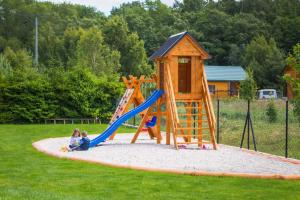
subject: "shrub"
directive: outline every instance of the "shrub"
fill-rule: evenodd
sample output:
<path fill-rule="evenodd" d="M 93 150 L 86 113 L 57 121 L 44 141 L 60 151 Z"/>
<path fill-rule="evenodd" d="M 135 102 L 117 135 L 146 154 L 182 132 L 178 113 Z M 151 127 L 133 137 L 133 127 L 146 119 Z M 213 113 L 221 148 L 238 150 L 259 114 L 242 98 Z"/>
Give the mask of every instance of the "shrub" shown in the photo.
<path fill-rule="evenodd" d="M 0 84 L 0 123 L 24 123 L 33 122 L 49 118 L 65 117 L 70 118 L 93 117 L 99 117 L 104 122 L 108 121 L 111 115 L 117 100 L 122 93 L 124 88 L 122 83 L 120 83 L 118 77 L 109 77 L 107 76 L 97 77 L 86 68 L 75 68 L 67 72 L 62 71 L 58 68 L 49 69 L 46 73 L 41 74 L 36 69 L 30 68 L 26 68 L 23 70 L 14 71 L 13 76 L 8 78 L 4 77 Z"/>
<path fill-rule="evenodd" d="M 278 116 L 276 108 L 273 100 L 272 100 L 268 103 L 267 107 L 266 114 L 269 122 L 272 123 L 276 122 L 277 120 L 277 116 Z"/>
<path fill-rule="evenodd" d="M 247 78 L 243 81 L 241 81 L 240 96 L 242 99 L 251 100 L 255 98 L 256 90 L 257 90 L 257 86 L 255 81 L 253 77 L 253 72 L 249 66 L 247 69 Z"/>

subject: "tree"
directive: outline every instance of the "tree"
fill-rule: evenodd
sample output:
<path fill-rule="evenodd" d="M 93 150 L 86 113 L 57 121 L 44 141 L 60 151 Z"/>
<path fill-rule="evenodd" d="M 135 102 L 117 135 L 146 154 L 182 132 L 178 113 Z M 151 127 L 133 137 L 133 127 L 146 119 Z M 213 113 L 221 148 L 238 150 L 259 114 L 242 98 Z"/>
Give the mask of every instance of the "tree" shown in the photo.
<path fill-rule="evenodd" d="M 140 40 L 138 35 L 135 33 L 130 33 L 126 21 L 122 17 L 116 16 L 112 16 L 106 23 L 103 28 L 105 35 L 105 41 L 112 49 L 120 52 L 121 56 L 120 62 L 121 64 L 121 69 L 120 71 L 122 75 L 135 75 L 137 76 L 142 74 L 146 75 L 150 75 L 151 71 L 152 71 L 150 67 L 147 63 L 147 58 L 146 53 L 144 47 L 144 42 Z"/>
<path fill-rule="evenodd" d="M 240 97 L 243 99 L 250 100 L 254 99 L 256 94 L 257 88 L 257 86 L 253 76 L 253 72 L 251 68 L 247 68 L 247 78 L 245 80 L 241 81 L 240 90 Z"/>
<path fill-rule="evenodd" d="M 3 79 L 8 77 L 11 76 L 13 71 L 11 66 L 9 62 L 3 54 L 0 54 L 0 81 L 3 80 Z"/>
<path fill-rule="evenodd" d="M 80 67 L 87 67 L 91 69 L 95 74 L 100 75 L 108 75 L 115 74 L 119 71 L 120 63 L 119 65 L 120 56 L 120 52 L 113 50 L 112 52 L 109 47 L 104 43 L 104 39 L 101 30 L 94 27 L 83 32 L 78 43 L 77 48 L 77 65 Z"/>
<path fill-rule="evenodd" d="M 278 112 L 275 106 L 274 100 L 272 99 L 268 104 L 267 106 L 266 113 L 267 118 L 270 123 L 273 123 L 277 121 L 278 116 Z"/>
<path fill-rule="evenodd" d="M 243 58 L 243 65 L 246 67 L 250 67 L 253 71 L 254 78 L 259 88 L 276 88 L 276 89 L 280 88 L 281 74 L 284 67 L 284 63 L 283 54 L 276 44 L 275 40 L 272 38 L 268 40 L 263 36 L 259 36 L 254 38 L 246 48 L 245 54 Z"/>
<path fill-rule="evenodd" d="M 4 50 L 4 54 L 3 55 L 12 68 L 16 70 L 23 70 L 23 69 L 32 67 L 32 61 L 33 61 L 32 57 L 29 53 L 29 52 L 24 49 L 20 49 L 16 51 L 13 50 L 9 47 L 8 47 Z"/>
<path fill-rule="evenodd" d="M 71 68 L 75 66 L 77 61 L 77 52 L 76 52 L 78 41 L 80 40 L 80 36 L 83 34 L 84 30 L 80 28 L 79 29 L 72 27 L 67 27 L 67 28 L 64 32 L 64 49 L 65 49 L 63 57 L 64 63 L 65 71 L 69 68 Z"/>
<path fill-rule="evenodd" d="M 293 101 L 294 107 L 294 111 L 300 122 L 300 77 L 297 77 L 293 78 L 290 76 L 285 74 L 284 79 L 291 84 L 293 91 L 295 94 L 295 100 Z M 286 63 L 290 66 L 291 66 L 296 70 L 297 74 L 300 74 L 300 42 L 293 47 L 293 49 L 292 53 L 290 53 L 286 60 Z"/>
<path fill-rule="evenodd" d="M 184 12 L 188 12 L 200 10 L 204 8 L 208 4 L 208 0 L 183 0 L 183 3 L 181 5 L 182 9 Z"/>

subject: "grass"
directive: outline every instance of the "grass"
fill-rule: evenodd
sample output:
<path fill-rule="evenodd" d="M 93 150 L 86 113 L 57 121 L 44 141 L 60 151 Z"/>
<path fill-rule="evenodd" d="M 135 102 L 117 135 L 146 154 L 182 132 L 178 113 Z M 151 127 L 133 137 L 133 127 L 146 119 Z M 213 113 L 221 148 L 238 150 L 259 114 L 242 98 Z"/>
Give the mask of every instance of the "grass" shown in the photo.
<path fill-rule="evenodd" d="M 82 200 L 89 199 L 157 199 L 226 199 L 300 199 L 300 181 L 270 180 L 252 179 L 228 177 L 218 177 L 178 175 L 113 168 L 99 165 L 50 157 L 33 149 L 32 142 L 45 138 L 65 136 L 69 136 L 71 131 L 76 127 L 87 130 L 90 133 L 95 133 L 106 128 L 105 126 L 93 125 L 0 125 L 0 135 L 1 139 L 0 154 L 0 200 L 37 199 L 49 199 L 53 200 L 58 199 Z M 132 132 L 132 129 L 128 129 L 122 128 L 121 132 Z"/>

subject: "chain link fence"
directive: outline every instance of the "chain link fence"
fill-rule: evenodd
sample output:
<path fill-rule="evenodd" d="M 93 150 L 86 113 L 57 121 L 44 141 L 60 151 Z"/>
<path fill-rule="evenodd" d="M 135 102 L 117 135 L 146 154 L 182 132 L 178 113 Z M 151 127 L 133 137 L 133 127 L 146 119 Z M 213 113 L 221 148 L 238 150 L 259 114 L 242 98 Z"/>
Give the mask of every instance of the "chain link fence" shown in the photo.
<path fill-rule="evenodd" d="M 283 100 L 255 100 L 250 102 L 250 114 L 253 127 L 253 131 L 256 144 L 258 151 L 283 156 L 300 159 L 300 124 L 298 119 L 293 110 L 293 105 L 291 102 L 287 102 Z M 247 101 L 236 99 L 221 99 L 219 100 L 214 100 L 216 116 L 219 114 L 217 136 L 219 143 L 228 145 L 237 146 L 241 145 L 242 136 L 245 126 L 245 122 L 247 114 Z M 254 150 L 254 143 L 251 129 L 250 127 L 249 148 L 250 149 Z M 246 126 L 243 147 L 247 149 L 248 135 L 248 129 Z M 218 107 L 218 101 L 219 103 L 219 110 Z"/>
<path fill-rule="evenodd" d="M 294 110 L 292 102 L 288 102 L 284 100 L 254 100 L 250 102 L 250 113 L 257 150 L 258 151 L 293 158 L 300 159 L 300 122 L 293 110 Z M 245 127 L 245 122 L 247 114 L 247 101 L 236 98 L 219 98 L 221 99 L 214 98 L 213 102 L 214 110 L 217 117 L 218 129 L 216 130 L 217 134 L 216 136 L 218 143 L 223 144 L 240 147 L 243 131 Z M 137 115 L 126 122 L 128 124 L 138 126 L 141 120 L 141 117 Z M 249 149 L 255 150 L 251 129 L 249 127 Z M 153 89 L 150 85 L 146 88 L 142 90 L 145 97 L 147 98 Z M 248 138 L 248 129 L 246 126 L 245 135 L 242 148 L 247 148 Z M 165 131 L 166 120 L 162 117 L 161 126 L 162 131 Z M 219 103 L 219 110 L 218 107 L 218 101 Z"/>

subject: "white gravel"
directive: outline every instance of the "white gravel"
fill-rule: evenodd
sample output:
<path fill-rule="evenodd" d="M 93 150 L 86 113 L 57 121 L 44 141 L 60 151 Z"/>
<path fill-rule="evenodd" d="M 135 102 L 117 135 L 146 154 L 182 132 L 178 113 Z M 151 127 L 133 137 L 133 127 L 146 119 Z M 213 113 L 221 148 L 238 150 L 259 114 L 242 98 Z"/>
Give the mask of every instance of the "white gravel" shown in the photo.
<path fill-rule="evenodd" d="M 108 141 L 99 146 L 86 151 L 64 152 L 60 151 L 61 147 L 68 145 L 69 138 L 51 138 L 38 141 L 33 144 L 37 149 L 59 157 L 71 158 L 115 165 L 119 165 L 134 168 L 134 167 L 141 168 L 171 170 L 182 171 L 191 173 L 194 172 L 222 173 L 266 175 L 296 175 L 300 176 L 300 162 L 296 163 L 285 161 L 282 158 L 269 156 L 259 153 L 250 153 L 235 147 L 224 145 L 219 145 L 217 150 L 202 150 L 197 147 L 177 150 L 172 146 L 165 145 L 164 141 L 160 144 L 156 144 L 156 140 L 150 140 L 146 134 L 141 134 L 136 144 L 129 144 L 133 134 L 117 134 L 113 141 Z M 97 136 L 93 135 L 90 138 Z"/>

